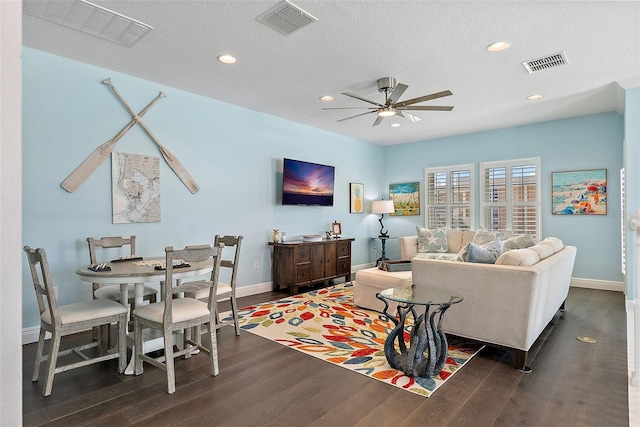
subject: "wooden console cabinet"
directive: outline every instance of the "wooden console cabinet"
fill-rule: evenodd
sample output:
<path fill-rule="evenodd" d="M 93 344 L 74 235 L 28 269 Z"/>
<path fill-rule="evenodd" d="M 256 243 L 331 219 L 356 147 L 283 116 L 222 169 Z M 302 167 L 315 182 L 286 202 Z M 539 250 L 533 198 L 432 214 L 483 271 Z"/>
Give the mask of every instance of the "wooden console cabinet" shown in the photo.
<path fill-rule="evenodd" d="M 295 241 L 283 243 L 269 243 L 273 248 L 273 282 L 278 288 L 289 287 L 291 296 L 297 294 L 298 287 L 326 281 L 335 278 L 344 277 L 346 282 L 351 279 L 351 243 L 354 238 L 341 238 L 337 239 L 328 239 L 316 242 Z"/>

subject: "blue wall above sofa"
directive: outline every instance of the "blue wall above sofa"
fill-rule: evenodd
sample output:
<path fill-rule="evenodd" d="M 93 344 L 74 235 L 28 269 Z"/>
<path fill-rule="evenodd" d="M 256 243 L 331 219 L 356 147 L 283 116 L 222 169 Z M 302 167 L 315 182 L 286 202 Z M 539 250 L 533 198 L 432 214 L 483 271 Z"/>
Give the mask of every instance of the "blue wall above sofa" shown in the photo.
<path fill-rule="evenodd" d="M 475 188 L 479 191 L 479 163 L 484 162 L 534 157 L 541 157 L 541 221 L 542 237 L 555 236 L 578 249 L 573 275 L 577 278 L 613 281 L 622 281 L 621 264 L 621 245 L 620 172 L 623 156 L 623 118 L 619 114 L 612 112 L 553 121 L 388 147 L 384 150 L 385 178 L 388 183 L 411 181 L 420 181 L 423 187 L 425 168 L 472 163 L 476 165 Z M 607 181 L 608 213 L 604 216 L 564 216 L 551 214 L 551 172 L 607 168 Z M 415 225 L 425 226 L 423 190 L 421 216 L 385 218 L 385 224 L 393 235 L 415 234 Z M 479 212 L 477 208 L 475 222 L 479 225 Z"/>

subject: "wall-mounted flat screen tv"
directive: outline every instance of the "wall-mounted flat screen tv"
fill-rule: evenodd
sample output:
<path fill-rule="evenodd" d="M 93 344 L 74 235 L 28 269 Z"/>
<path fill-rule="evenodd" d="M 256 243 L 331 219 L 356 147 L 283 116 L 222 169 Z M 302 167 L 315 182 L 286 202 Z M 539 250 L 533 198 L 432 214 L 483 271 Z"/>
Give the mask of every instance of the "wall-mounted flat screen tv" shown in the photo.
<path fill-rule="evenodd" d="M 282 205 L 302 205 L 325 206 L 333 206 L 335 167 L 285 158 L 283 164 L 283 178 Z"/>

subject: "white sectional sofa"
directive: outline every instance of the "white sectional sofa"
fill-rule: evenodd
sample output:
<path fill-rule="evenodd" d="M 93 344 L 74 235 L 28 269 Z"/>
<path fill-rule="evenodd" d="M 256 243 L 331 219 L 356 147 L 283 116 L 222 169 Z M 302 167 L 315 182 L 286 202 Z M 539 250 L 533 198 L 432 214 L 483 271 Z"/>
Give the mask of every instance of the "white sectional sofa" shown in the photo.
<path fill-rule="evenodd" d="M 354 303 L 360 307 L 381 311 L 385 305 L 374 296 L 382 289 L 400 286 L 412 286 L 444 289 L 464 297 L 463 302 L 453 305 L 446 313 L 442 327 L 447 333 L 476 340 L 491 345 L 511 349 L 515 355 L 515 367 L 524 371 L 530 370 L 527 364 L 528 352 L 533 344 L 558 311 L 564 309 L 564 302 L 568 294 L 577 248 L 564 245 L 559 239 L 549 238 L 533 247 L 508 251 L 501 255 L 495 264 L 412 258 L 411 271 L 389 273 L 376 269 L 362 270 L 356 273 L 354 289 Z M 410 259 L 417 251 L 417 236 L 399 238 L 403 258 Z M 468 238 L 472 232 L 461 233 L 461 242 Z"/>

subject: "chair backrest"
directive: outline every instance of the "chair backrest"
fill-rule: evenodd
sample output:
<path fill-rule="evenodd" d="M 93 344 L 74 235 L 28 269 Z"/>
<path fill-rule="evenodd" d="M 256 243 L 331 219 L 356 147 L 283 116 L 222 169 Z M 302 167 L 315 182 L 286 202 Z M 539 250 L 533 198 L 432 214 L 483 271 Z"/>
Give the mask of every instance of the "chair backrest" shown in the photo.
<path fill-rule="evenodd" d="M 236 280 L 241 244 L 244 236 L 232 236 L 226 235 L 224 236 L 216 235 L 214 241 L 215 245 L 223 244 L 225 248 L 233 248 L 234 252 L 233 259 L 222 259 L 220 265 L 223 267 L 232 269 L 231 278 L 229 283 L 234 293 L 235 292 Z"/>
<path fill-rule="evenodd" d="M 41 248 L 35 249 L 25 245 L 24 250 L 27 256 L 33 283 L 36 294 L 40 315 L 48 309 L 51 315 L 52 322 L 54 327 L 60 328 L 60 318 L 58 314 L 58 307 L 55 292 L 54 285 L 50 275 L 49 267 L 46 255 L 45 250 Z"/>
<path fill-rule="evenodd" d="M 199 290 L 205 288 L 210 288 L 209 295 L 208 306 L 210 313 L 215 314 L 215 298 L 219 276 L 221 257 L 223 245 L 221 244 L 214 246 L 206 245 L 188 246 L 181 250 L 174 250 L 172 246 L 165 247 L 166 258 L 164 308 L 163 323 L 168 324 L 173 323 L 172 314 L 172 307 L 174 295 Z M 174 260 L 180 260 L 186 263 L 208 261 L 212 262 L 213 268 L 208 280 L 184 281 L 178 285 L 174 277 Z"/>
<path fill-rule="evenodd" d="M 101 237 L 100 239 L 96 239 L 89 237 L 86 239 L 88 243 L 89 249 L 90 263 L 94 264 L 98 262 L 96 254 L 96 248 L 101 248 L 105 249 L 114 248 L 121 248 L 125 246 L 130 246 L 130 254 L 131 256 L 135 255 L 135 244 L 136 236 L 132 234 L 129 238 L 117 237 Z M 99 284 L 93 283 L 93 289 L 94 293 L 99 287 Z"/>

